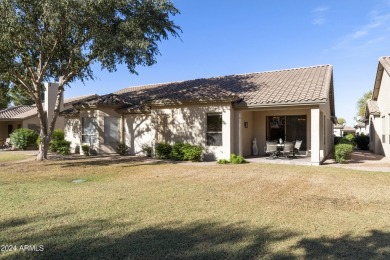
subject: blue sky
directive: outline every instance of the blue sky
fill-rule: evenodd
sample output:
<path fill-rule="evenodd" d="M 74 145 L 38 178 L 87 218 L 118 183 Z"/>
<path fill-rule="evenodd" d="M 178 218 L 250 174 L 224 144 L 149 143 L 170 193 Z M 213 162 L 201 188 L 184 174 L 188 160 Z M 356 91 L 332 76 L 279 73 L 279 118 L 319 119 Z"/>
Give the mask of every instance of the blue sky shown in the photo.
<path fill-rule="evenodd" d="M 363 93 L 373 88 L 379 56 L 390 56 L 390 0 L 365 1 L 347 0 L 310 1 L 306 0 L 285 1 L 259 0 L 234 1 L 230 0 L 174 0 L 174 4 L 182 13 L 172 18 L 182 29 L 181 39 L 172 38 L 160 44 L 161 56 L 157 57 L 157 64 L 150 67 L 138 67 L 139 76 L 130 74 L 125 66 L 118 66 L 117 72 L 111 73 L 101 70 L 99 64 L 92 66 L 97 79 L 86 83 L 74 82 L 65 92 L 65 98 L 94 93 L 106 94 L 125 87 L 157 83 L 226 75 L 276 70 L 325 64 L 331 64 L 334 68 L 334 79 L 336 115 L 346 119 L 348 125 L 352 125 L 356 110 L 356 103 Z"/>

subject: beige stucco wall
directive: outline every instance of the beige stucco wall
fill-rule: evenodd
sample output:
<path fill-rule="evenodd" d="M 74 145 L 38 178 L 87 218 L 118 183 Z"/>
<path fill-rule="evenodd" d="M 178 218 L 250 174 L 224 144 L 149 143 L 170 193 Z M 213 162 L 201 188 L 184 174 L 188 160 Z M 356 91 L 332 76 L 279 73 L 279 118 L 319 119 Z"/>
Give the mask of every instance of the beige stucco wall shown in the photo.
<path fill-rule="evenodd" d="M 370 118 L 370 125 L 372 122 L 372 126 L 370 128 L 370 142 L 369 147 L 371 151 L 377 154 L 384 154 L 383 145 L 381 139 L 382 126 L 381 121 L 381 117 L 379 116 L 375 116 L 371 115 Z"/>
<path fill-rule="evenodd" d="M 390 156 L 390 116 L 389 117 L 390 111 L 390 77 L 385 70 L 383 74 L 377 101 L 380 112 L 380 118 L 376 118 L 375 123 L 375 128 L 378 136 L 380 140 L 380 144 L 375 145 L 375 152 L 384 155 L 388 157 Z M 383 132 L 382 119 L 383 115 L 385 118 L 385 126 L 384 124 L 385 132 Z M 385 142 L 383 142 L 382 138 L 383 133 L 386 136 L 385 137 Z"/>
<path fill-rule="evenodd" d="M 65 139 L 66 140 L 71 142 L 71 152 L 74 153 L 80 153 L 81 141 L 81 123 L 80 118 L 76 117 L 68 117 L 63 121 L 65 121 L 65 125 L 64 129 Z"/>
<path fill-rule="evenodd" d="M 176 106 L 160 108 L 154 108 L 152 111 L 152 124 L 155 129 L 155 140 L 158 142 L 164 142 L 172 143 L 180 141 L 198 145 L 202 145 L 205 149 L 204 159 L 207 160 L 223 159 L 228 159 L 233 151 L 233 138 L 232 134 L 234 131 L 232 123 L 233 117 L 231 104 L 217 104 L 215 105 L 198 105 Z M 207 113 L 222 113 L 222 120 L 223 124 L 222 129 L 222 146 L 207 146 L 206 140 L 207 122 Z"/>
<path fill-rule="evenodd" d="M 38 116 L 34 116 L 29 118 L 28 118 L 24 120 L 23 121 L 23 126 L 21 127 L 25 128 L 28 128 L 29 125 L 34 125 L 40 129 L 40 122 Z"/>
<path fill-rule="evenodd" d="M 231 122 L 234 117 L 231 104 L 218 104 L 214 105 L 195 105 L 181 106 L 161 107 L 153 108 L 151 114 L 126 114 L 122 116 L 110 108 L 100 108 L 96 110 L 81 110 L 79 118 L 66 118 L 65 135 L 67 140 L 72 142 L 72 150 L 81 145 L 81 117 L 96 117 L 98 129 L 97 138 L 96 149 L 98 153 L 114 153 L 116 144 L 106 144 L 104 138 L 104 117 L 119 117 L 119 137 L 121 140 L 122 132 L 125 142 L 130 148 L 130 154 L 138 155 L 143 154 L 142 148 L 145 144 L 154 147 L 157 142 L 167 142 L 172 144 L 179 141 L 198 145 L 202 145 L 205 149 L 204 160 L 221 159 L 223 158 L 228 159 L 233 151 L 233 146 L 234 138 L 233 134 L 234 130 Z M 222 113 L 223 128 L 222 132 L 223 146 L 206 146 L 207 117 L 207 113 Z"/>
<path fill-rule="evenodd" d="M 322 162 L 329 153 L 330 153 L 333 146 L 333 123 L 331 117 L 330 102 L 326 102 L 328 103 L 322 104 L 319 107 L 321 111 L 321 133 L 320 139 L 321 145 L 320 144 L 321 151 L 320 155 L 320 159 Z"/>
<path fill-rule="evenodd" d="M 154 131 L 152 123 L 152 116 L 149 114 L 129 114 L 124 116 L 124 135 L 126 144 L 130 147 L 129 153 L 133 155 L 145 155 L 142 150 L 144 146 L 148 146 L 153 147 L 154 143 Z"/>
<path fill-rule="evenodd" d="M 118 144 L 119 143 L 120 143 L 122 124 L 121 115 L 116 112 L 115 109 L 111 108 L 99 108 L 99 110 L 96 110 L 97 116 L 98 131 L 99 153 L 116 153 L 116 148 Z M 105 139 L 104 128 L 105 130 L 104 122 L 104 118 L 107 117 L 118 118 L 118 140 L 115 142 L 108 143 Z"/>

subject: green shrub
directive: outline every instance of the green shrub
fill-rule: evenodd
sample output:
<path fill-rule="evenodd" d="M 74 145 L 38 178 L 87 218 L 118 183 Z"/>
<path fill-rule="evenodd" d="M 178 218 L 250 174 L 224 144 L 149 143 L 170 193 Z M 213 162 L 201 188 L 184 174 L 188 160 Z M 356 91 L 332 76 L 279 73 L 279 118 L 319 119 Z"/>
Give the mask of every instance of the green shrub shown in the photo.
<path fill-rule="evenodd" d="M 344 138 L 349 141 L 351 142 L 355 142 L 354 141 L 355 136 L 352 134 L 347 134 Z"/>
<path fill-rule="evenodd" d="M 55 141 L 57 149 L 57 152 L 62 155 L 68 155 L 70 154 L 70 150 L 71 142 L 65 140 L 61 140 L 59 141 Z"/>
<path fill-rule="evenodd" d="M 182 146 L 183 160 L 190 160 L 188 161 L 198 162 L 202 160 L 203 149 L 202 146 L 198 145 L 183 144 L 185 145 Z"/>
<path fill-rule="evenodd" d="M 90 146 L 87 144 L 85 144 L 81 146 L 81 148 L 83 152 L 83 153 L 85 156 L 89 156 L 90 154 Z"/>
<path fill-rule="evenodd" d="M 362 150 L 367 150 L 369 149 L 369 145 L 370 139 L 369 141 L 369 136 L 363 134 L 355 137 L 355 142 L 358 148 Z"/>
<path fill-rule="evenodd" d="M 231 154 L 230 159 L 230 163 L 235 164 L 239 164 L 246 163 L 246 161 L 243 157 L 239 155 Z"/>
<path fill-rule="evenodd" d="M 65 140 L 65 135 L 63 130 L 61 129 L 57 129 L 53 131 L 52 134 L 51 141 L 60 141 Z"/>
<path fill-rule="evenodd" d="M 62 129 L 57 129 L 53 131 L 50 143 L 49 144 L 49 151 L 52 152 L 57 152 L 61 154 L 70 154 L 70 145 L 67 145 L 64 132 Z M 41 139 L 39 134 L 38 137 L 36 141 L 37 146 L 41 145 L 40 144 L 40 141 Z M 67 152 L 69 147 L 69 153 L 66 153 L 66 150 Z"/>
<path fill-rule="evenodd" d="M 345 138 L 341 138 L 343 139 L 339 140 L 338 144 L 348 144 L 354 146 L 354 143 L 351 141 Z"/>
<path fill-rule="evenodd" d="M 183 148 L 187 145 L 182 142 L 177 142 L 172 146 L 171 157 L 172 159 L 178 161 L 183 161 L 184 159 L 184 150 L 187 148 Z"/>
<path fill-rule="evenodd" d="M 225 159 L 221 159 L 216 162 L 219 164 L 229 164 L 230 162 L 230 161 Z"/>
<path fill-rule="evenodd" d="M 156 157 L 160 159 L 167 159 L 171 158 L 172 146 L 170 144 L 166 143 L 157 143 L 156 148 Z"/>
<path fill-rule="evenodd" d="M 117 154 L 122 155 L 127 155 L 128 153 L 129 147 L 124 143 L 118 143 L 117 148 L 116 146 L 116 150 Z"/>
<path fill-rule="evenodd" d="M 142 150 L 146 155 L 147 157 L 151 157 L 152 153 L 152 147 L 148 145 L 144 145 L 142 146 Z"/>
<path fill-rule="evenodd" d="M 26 150 L 28 147 L 35 146 L 38 135 L 34 130 L 23 128 L 19 128 L 21 129 L 16 129 L 12 134 L 11 132 L 10 137 L 11 143 L 18 149 Z"/>
<path fill-rule="evenodd" d="M 341 163 L 347 163 L 347 160 L 349 160 L 353 151 L 353 146 L 350 144 L 339 144 L 335 146 L 335 154 L 334 154 L 336 162 Z"/>

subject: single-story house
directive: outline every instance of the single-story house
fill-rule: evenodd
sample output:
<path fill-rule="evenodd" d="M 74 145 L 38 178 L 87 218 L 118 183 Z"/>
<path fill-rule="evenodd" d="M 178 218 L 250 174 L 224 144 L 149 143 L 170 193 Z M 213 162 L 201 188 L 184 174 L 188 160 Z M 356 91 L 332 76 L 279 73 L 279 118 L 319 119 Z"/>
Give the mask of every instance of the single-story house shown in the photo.
<path fill-rule="evenodd" d="M 72 151 L 79 151 L 82 144 L 90 144 L 97 153 L 114 153 L 118 142 L 126 143 L 130 148 L 130 154 L 141 155 L 145 146 L 155 147 L 156 143 L 163 142 L 173 143 L 179 141 L 202 145 L 205 149 L 204 160 L 227 159 L 233 153 L 245 156 L 251 155 L 253 142 L 256 142 L 260 154 L 265 154 L 263 148 L 268 140 L 278 140 L 289 141 L 302 140 L 301 151 L 311 156 L 312 165 L 319 165 L 330 151 L 333 145 L 333 125 L 335 117 L 333 82 L 333 70 L 331 65 L 318 66 L 199 79 L 126 88 L 109 94 L 74 103 L 72 108 L 63 111 L 61 115 L 65 117 L 65 138 L 72 142 Z"/>
<path fill-rule="evenodd" d="M 339 137 L 343 137 L 349 134 L 351 134 L 355 135 L 356 133 L 356 129 L 352 127 L 341 124 L 336 124 L 333 126 L 334 130 L 334 136 Z"/>
<path fill-rule="evenodd" d="M 27 128 L 35 130 L 39 133 L 40 129 L 40 123 L 37 110 L 36 105 L 19 105 L 0 110 L 0 147 L 14 130 L 21 128 Z M 46 86 L 45 95 L 45 100 L 49 100 L 49 102 L 45 102 L 43 105 L 45 111 L 49 111 L 47 115 L 49 119 L 54 109 L 54 104 L 57 92 L 58 85 L 54 83 L 48 83 L 44 85 Z M 88 98 L 97 97 L 96 93 L 91 95 L 82 96 L 66 99 L 65 99 L 61 105 L 61 110 L 71 108 L 74 103 Z M 56 128 L 63 129 L 64 127 L 64 117 L 57 117 Z"/>
<path fill-rule="evenodd" d="M 379 61 L 371 100 L 368 100 L 366 106 L 365 118 L 370 138 L 370 150 L 377 154 L 381 154 L 390 157 L 390 101 L 389 103 L 390 95 L 390 56 L 386 57 L 381 57 Z"/>

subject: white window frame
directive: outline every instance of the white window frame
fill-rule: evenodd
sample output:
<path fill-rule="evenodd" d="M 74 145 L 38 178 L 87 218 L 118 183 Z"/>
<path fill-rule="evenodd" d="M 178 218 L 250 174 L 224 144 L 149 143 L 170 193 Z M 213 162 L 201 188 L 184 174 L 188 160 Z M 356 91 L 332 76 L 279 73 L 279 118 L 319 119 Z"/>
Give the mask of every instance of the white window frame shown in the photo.
<path fill-rule="evenodd" d="M 81 142 L 82 144 L 86 144 L 93 145 L 97 143 L 97 118 L 95 117 L 82 117 L 82 133 Z M 89 129 L 88 133 L 85 133 L 85 128 L 86 120 L 92 120 L 92 124 L 94 127 L 94 129 L 90 129 Z M 84 142 L 84 137 L 88 137 L 89 142 Z M 94 133 L 89 133 L 92 131 L 90 130 L 94 130 Z"/>

